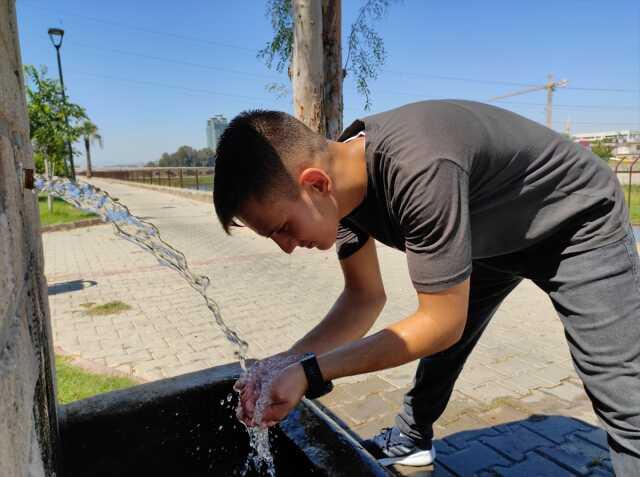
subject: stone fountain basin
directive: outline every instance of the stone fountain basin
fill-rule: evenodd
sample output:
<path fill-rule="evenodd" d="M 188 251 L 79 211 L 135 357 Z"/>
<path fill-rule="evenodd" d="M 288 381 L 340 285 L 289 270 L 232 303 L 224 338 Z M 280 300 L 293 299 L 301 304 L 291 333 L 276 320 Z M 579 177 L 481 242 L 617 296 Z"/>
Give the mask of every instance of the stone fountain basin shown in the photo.
<path fill-rule="evenodd" d="M 236 394 L 232 392 L 232 386 L 240 373 L 239 365 L 231 364 L 137 386 L 74 402 L 60 407 L 60 432 L 62 473 L 65 477 L 106 476 L 241 476 L 249 451 L 249 441 L 247 431 L 235 418 Z M 303 400 L 288 418 L 269 432 L 277 476 L 385 476 L 390 475 L 359 444 L 311 401 Z M 264 466 L 261 473 L 250 467 L 247 476 L 264 475 Z"/>

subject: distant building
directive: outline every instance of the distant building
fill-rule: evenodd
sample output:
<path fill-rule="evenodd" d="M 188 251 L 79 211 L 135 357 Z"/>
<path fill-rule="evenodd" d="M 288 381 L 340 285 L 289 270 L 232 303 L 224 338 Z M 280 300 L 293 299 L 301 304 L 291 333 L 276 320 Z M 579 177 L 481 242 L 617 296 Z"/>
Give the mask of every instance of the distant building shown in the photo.
<path fill-rule="evenodd" d="M 616 131 L 606 131 L 589 133 L 575 134 L 573 136 L 574 140 L 582 142 L 582 141 L 586 141 L 590 143 L 598 142 L 599 141 L 607 143 L 624 144 L 624 143 L 640 141 L 640 130 L 618 130 Z"/>
<path fill-rule="evenodd" d="M 222 115 L 215 115 L 215 116 L 207 120 L 206 137 L 207 135 L 207 147 L 211 149 L 215 152 L 219 141 L 222 134 L 228 125 L 227 119 Z"/>
<path fill-rule="evenodd" d="M 591 133 L 575 134 L 573 136 L 574 141 L 580 144 L 587 149 L 591 149 L 594 144 L 600 143 L 610 147 L 612 151 L 611 158 L 620 161 L 633 160 L 640 157 L 640 130 L 621 130 L 617 131 L 604 131 Z"/>

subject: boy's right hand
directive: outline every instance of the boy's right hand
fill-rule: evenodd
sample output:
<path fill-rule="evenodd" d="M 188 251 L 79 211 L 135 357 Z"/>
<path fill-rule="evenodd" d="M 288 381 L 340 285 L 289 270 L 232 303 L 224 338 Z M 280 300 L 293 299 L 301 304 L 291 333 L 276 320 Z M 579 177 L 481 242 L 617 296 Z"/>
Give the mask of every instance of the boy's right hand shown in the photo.
<path fill-rule="evenodd" d="M 258 361 L 245 372 L 240 377 L 233 386 L 234 390 L 240 394 L 240 399 L 236 411 L 237 417 L 247 425 L 252 426 L 259 424 L 254 421 L 254 415 L 256 404 L 262 395 L 265 394 L 264 399 L 268 397 L 269 386 L 273 379 L 286 367 L 298 361 L 303 357 L 302 353 L 286 351 Z"/>

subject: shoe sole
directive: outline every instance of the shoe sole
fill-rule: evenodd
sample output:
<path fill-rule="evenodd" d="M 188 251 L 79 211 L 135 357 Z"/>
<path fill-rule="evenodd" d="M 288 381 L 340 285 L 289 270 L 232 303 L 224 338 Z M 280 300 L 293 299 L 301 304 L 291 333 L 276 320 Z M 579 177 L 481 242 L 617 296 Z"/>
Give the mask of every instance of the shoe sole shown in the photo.
<path fill-rule="evenodd" d="M 436 455 L 435 447 L 430 450 L 420 451 L 407 456 L 391 457 L 378 459 L 379 463 L 384 466 L 388 466 L 396 464 L 408 466 L 419 467 L 430 465 L 435 461 Z"/>

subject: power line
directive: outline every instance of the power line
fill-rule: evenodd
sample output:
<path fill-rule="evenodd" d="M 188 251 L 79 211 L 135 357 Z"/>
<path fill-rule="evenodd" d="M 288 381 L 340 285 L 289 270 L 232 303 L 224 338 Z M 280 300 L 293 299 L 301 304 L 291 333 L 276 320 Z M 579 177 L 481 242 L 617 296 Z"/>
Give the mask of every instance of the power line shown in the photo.
<path fill-rule="evenodd" d="M 532 87 L 539 86 L 539 84 L 501 81 L 451 76 L 433 75 L 432 75 L 384 69 L 380 71 L 403 76 L 411 76 L 428 79 L 437 79 L 451 81 L 469 82 L 471 83 L 488 84 L 503 85 L 525 87 Z M 632 93 L 639 93 L 640 89 L 603 88 L 579 87 L 571 87 L 567 86 L 568 89 L 588 91 L 609 92 Z"/>
<path fill-rule="evenodd" d="M 205 89 L 192 88 L 181 86 L 142 80 L 137 80 L 97 74 L 81 72 L 71 72 L 70 75 L 76 75 L 93 77 L 97 78 L 130 83 L 144 85 L 148 85 L 173 89 L 196 93 L 245 99 L 260 101 L 273 101 L 272 97 L 269 99 L 265 98 L 241 95 L 230 93 L 219 92 Z"/>
<path fill-rule="evenodd" d="M 109 20 L 71 13 L 63 9 L 53 8 L 28 0 L 21 0 L 25 3 L 30 3 L 43 9 L 62 13 L 69 16 L 93 22 L 107 25 L 122 29 L 166 37 L 170 37 L 182 40 L 191 41 L 222 47 L 252 52 L 254 55 L 258 48 L 252 48 L 236 45 L 218 42 L 207 39 L 185 35 L 135 26 Z"/>
<path fill-rule="evenodd" d="M 635 107 L 598 105 L 580 105 L 558 104 L 554 104 L 554 107 L 558 107 L 566 109 L 598 109 L 607 110 L 605 109 L 614 110 L 635 110 L 639 109 Z M 405 92 L 379 89 L 374 90 L 371 94 L 378 94 L 395 95 L 406 96 L 425 99 L 433 99 L 425 94 L 414 92 Z M 503 100 L 495 101 L 504 104 L 508 104 L 530 106 L 547 106 L 543 103 L 534 103 Z"/>
<path fill-rule="evenodd" d="M 70 75 L 76 75 L 93 77 L 97 78 L 143 85 L 147 85 L 172 89 L 193 93 L 228 97 L 251 100 L 255 101 L 268 102 L 275 105 L 273 98 L 258 97 L 234 94 L 235 93 L 227 93 L 205 89 L 193 88 L 182 86 L 143 80 L 136 80 L 128 78 L 124 78 L 98 74 L 81 72 L 71 72 Z M 617 125 L 628 125 L 636 123 L 589 122 L 580 122 L 572 121 L 572 124 L 583 124 L 600 125 L 604 124 Z M 344 109 L 348 111 L 360 111 L 358 109 L 345 107 Z M 562 123 L 562 121 L 554 121 L 554 123 Z M 531 105 L 539 105 L 532 102 Z M 542 103 L 540 106 L 544 106 Z"/>
<path fill-rule="evenodd" d="M 591 109 L 614 110 L 625 110 L 636 111 L 639 109 L 637 107 L 625 106 L 617 106 L 595 105 L 578 105 L 558 104 L 554 104 L 553 107 L 563 108 L 568 109 Z M 499 100 L 495 102 L 506 104 L 518 105 L 531 106 L 546 106 L 545 104 L 541 103 L 518 102 L 510 101 L 503 101 Z"/>
<path fill-rule="evenodd" d="M 118 49 L 106 48 L 73 41 L 67 41 L 74 46 L 119 54 L 127 56 L 143 58 L 169 63 L 224 72 L 251 77 L 276 80 L 281 78 L 274 75 L 264 75 L 244 71 L 225 68 L 199 63 L 184 61 L 176 59 Z M 569 109 L 584 109 L 635 110 L 635 107 L 614 107 L 602 105 L 571 105 L 557 104 L 553 107 Z M 387 90 L 376 90 L 375 93 L 389 94 L 416 97 L 424 98 L 425 94 L 419 93 L 393 91 Z M 505 104 L 540 106 L 546 106 L 541 103 L 535 103 L 504 101 L 498 101 L 499 102 Z"/>
<path fill-rule="evenodd" d="M 403 76 L 411 76 L 428 79 L 437 79 L 451 81 L 469 82 L 474 83 L 493 84 L 528 87 L 531 86 L 538 86 L 534 84 L 501 81 L 478 79 L 460 77 L 437 75 L 422 74 L 418 73 L 400 71 L 383 69 L 380 71 Z"/>
<path fill-rule="evenodd" d="M 135 80 L 127 78 L 123 78 L 82 72 L 70 72 L 71 75 L 87 76 L 114 81 L 118 81 L 142 85 L 148 85 L 184 91 L 194 93 L 210 95 L 230 97 L 242 99 L 255 100 L 263 102 L 265 101 L 271 104 L 275 104 L 271 98 L 267 98 L 239 95 L 231 93 L 226 93 L 203 89 L 193 88 L 149 81 Z M 572 121 L 572 124 L 580 125 L 617 126 L 623 126 L 631 129 L 639 127 L 637 123 L 625 122 L 590 122 Z M 344 107 L 345 111 L 358 111 L 353 108 Z M 564 124 L 564 121 L 554 121 L 554 124 Z"/>
<path fill-rule="evenodd" d="M 96 78 L 142 85 L 147 85 L 183 91 L 190 93 L 221 96 L 260 101 L 276 106 L 281 107 L 282 105 L 276 103 L 273 98 L 266 98 L 247 96 L 230 93 L 226 93 L 203 89 L 193 88 L 176 85 L 140 80 L 135 80 L 127 78 L 123 78 L 84 72 L 72 72 L 68 73 L 72 76 L 74 75 L 94 77 Z M 348 107 L 344 107 L 343 111 L 362 112 L 359 109 Z"/>
<path fill-rule="evenodd" d="M 73 46 L 101 51 L 111 52 L 122 55 L 149 59 L 174 64 L 195 67 L 217 71 L 226 72 L 234 74 L 265 79 L 280 79 L 278 76 L 264 75 L 238 70 L 224 68 L 198 63 L 185 61 L 164 57 L 117 49 L 107 48 L 70 41 Z M 614 110 L 635 110 L 635 107 L 615 107 L 603 105 L 573 105 L 557 104 L 553 107 L 569 109 L 591 109 Z M 376 93 L 399 95 L 424 98 L 425 96 L 420 93 L 404 92 L 385 90 L 375 90 Z M 511 101 L 497 101 L 504 104 L 508 104 L 532 106 L 546 106 L 540 103 L 517 102 Z"/>
<path fill-rule="evenodd" d="M 603 88 L 583 87 L 579 87 L 567 86 L 566 89 L 575 90 L 587 91 L 604 92 L 608 92 L 631 93 L 639 93 L 640 89 L 633 89 L 611 88 Z"/>
<path fill-rule="evenodd" d="M 39 3 L 28 0 L 21 0 L 26 3 L 30 3 L 46 10 L 58 11 L 73 17 L 138 32 L 174 38 L 208 44 L 221 47 L 230 48 L 256 53 L 259 47 L 252 48 L 218 42 L 202 38 L 134 26 L 112 21 L 68 12 L 64 10 L 50 8 Z M 537 84 L 482 79 L 440 75 L 431 75 L 411 72 L 382 69 L 382 72 L 404 76 L 411 76 L 428 79 L 436 79 L 450 81 L 468 82 L 472 83 L 527 87 L 537 86 Z M 580 87 L 568 86 L 567 89 L 598 92 L 629 93 L 639 93 L 640 89 L 608 88 Z"/>
<path fill-rule="evenodd" d="M 181 65 L 195 67 L 217 71 L 226 72 L 246 76 L 273 80 L 281 78 L 274 75 L 263 75 L 244 71 L 225 68 L 215 66 L 192 62 L 152 55 L 117 49 L 106 48 L 97 46 L 84 44 L 74 41 L 69 41 L 73 46 L 101 51 L 109 52 L 129 56 L 148 59 Z"/>

